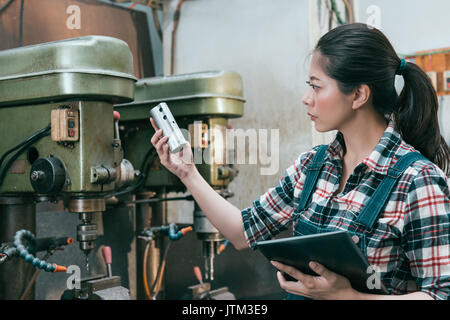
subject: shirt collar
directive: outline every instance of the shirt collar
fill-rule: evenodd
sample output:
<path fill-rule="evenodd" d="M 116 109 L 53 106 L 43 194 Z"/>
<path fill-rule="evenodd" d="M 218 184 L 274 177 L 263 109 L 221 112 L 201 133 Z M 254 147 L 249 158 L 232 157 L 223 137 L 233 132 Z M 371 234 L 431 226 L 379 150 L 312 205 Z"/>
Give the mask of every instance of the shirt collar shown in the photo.
<path fill-rule="evenodd" d="M 393 121 L 391 120 L 377 145 L 370 155 L 361 162 L 370 169 L 381 174 L 386 175 L 391 164 L 394 159 L 394 156 L 398 148 L 402 141 L 401 135 L 396 130 Z M 334 141 L 329 146 L 326 153 L 328 159 L 332 159 L 341 161 L 343 148 L 345 144 L 343 133 L 338 132 Z"/>

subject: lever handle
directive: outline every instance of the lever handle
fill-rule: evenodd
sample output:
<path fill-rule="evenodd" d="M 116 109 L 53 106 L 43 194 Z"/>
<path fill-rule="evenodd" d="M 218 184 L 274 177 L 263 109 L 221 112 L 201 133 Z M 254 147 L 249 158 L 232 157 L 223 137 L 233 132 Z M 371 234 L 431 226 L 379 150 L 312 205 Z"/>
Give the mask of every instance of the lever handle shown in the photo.
<path fill-rule="evenodd" d="M 112 255 L 111 248 L 108 246 L 104 246 L 102 249 L 103 258 L 104 258 L 106 264 L 112 264 Z"/>
<path fill-rule="evenodd" d="M 113 111 L 113 115 L 114 121 L 119 121 L 120 119 L 120 113 L 117 111 Z"/>
<path fill-rule="evenodd" d="M 195 277 L 196 277 L 200 284 L 203 284 L 202 275 L 200 268 L 197 266 L 196 265 L 193 269 Z"/>

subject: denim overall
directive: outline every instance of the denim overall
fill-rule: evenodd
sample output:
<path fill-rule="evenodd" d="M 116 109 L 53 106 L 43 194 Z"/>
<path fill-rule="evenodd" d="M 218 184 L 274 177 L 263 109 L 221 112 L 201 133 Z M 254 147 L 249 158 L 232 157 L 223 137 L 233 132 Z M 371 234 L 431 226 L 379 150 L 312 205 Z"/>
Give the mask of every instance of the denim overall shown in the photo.
<path fill-rule="evenodd" d="M 383 207 L 388 199 L 397 180 L 408 167 L 414 162 L 421 159 L 427 159 L 419 153 L 408 153 L 400 158 L 393 167 L 389 168 L 388 172 L 379 185 L 372 196 L 357 217 L 356 222 L 363 227 L 350 232 L 352 236 L 357 236 L 359 239 L 358 246 L 365 257 L 367 258 L 367 238 L 366 234 L 371 233 L 374 225 Z M 306 169 L 306 178 L 299 202 L 296 212 L 300 213 L 293 217 L 294 227 L 294 236 L 308 235 L 325 232 L 336 231 L 336 229 L 324 227 L 318 227 L 300 219 L 298 215 L 309 207 L 315 188 L 323 166 L 325 163 L 325 153 L 327 149 L 328 145 L 322 145 L 317 152 L 312 161 Z M 309 300 L 311 299 L 301 296 L 287 293 L 286 300 Z"/>

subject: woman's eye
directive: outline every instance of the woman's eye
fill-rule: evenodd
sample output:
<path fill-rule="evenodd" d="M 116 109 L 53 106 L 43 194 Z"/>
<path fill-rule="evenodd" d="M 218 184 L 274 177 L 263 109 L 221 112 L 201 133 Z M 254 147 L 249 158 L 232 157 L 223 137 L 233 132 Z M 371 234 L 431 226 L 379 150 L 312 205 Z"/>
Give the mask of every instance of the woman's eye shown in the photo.
<path fill-rule="evenodd" d="M 315 91 L 321 87 L 319 87 L 313 84 L 309 81 L 306 81 L 307 84 L 311 87 L 313 87 L 311 88 Z"/>

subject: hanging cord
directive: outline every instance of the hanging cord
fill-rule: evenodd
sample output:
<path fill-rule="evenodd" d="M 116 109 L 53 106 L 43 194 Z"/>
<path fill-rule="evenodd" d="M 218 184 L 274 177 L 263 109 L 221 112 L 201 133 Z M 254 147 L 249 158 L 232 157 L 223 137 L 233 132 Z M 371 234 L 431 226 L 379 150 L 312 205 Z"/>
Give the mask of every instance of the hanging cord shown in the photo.
<path fill-rule="evenodd" d="M 15 0 L 9 0 L 9 1 L 4 4 L 4 5 L 0 7 L 0 13 L 2 13 L 5 9 L 6 11 L 7 7 Z"/>
<path fill-rule="evenodd" d="M 147 274 L 147 270 L 148 258 L 150 250 L 150 246 L 151 246 L 154 240 L 151 240 L 147 242 L 147 243 L 144 254 L 143 265 L 142 270 L 143 268 L 143 282 L 146 296 L 148 300 L 151 300 L 151 296 L 150 291 L 148 285 Z"/>
<path fill-rule="evenodd" d="M 354 18 L 354 14 L 352 5 L 350 4 L 349 0 L 341 0 L 343 1 L 346 8 L 348 19 L 347 23 L 353 23 L 355 22 Z"/>
<path fill-rule="evenodd" d="M 139 238 L 145 239 L 147 242 L 144 254 L 143 265 L 143 282 L 146 296 L 148 300 L 155 300 L 160 292 L 162 285 L 168 253 L 172 242 L 169 242 L 164 252 L 163 259 L 160 263 L 158 269 L 157 274 L 153 283 L 149 290 L 147 275 L 148 261 L 149 255 L 151 248 L 154 244 L 154 237 L 162 235 L 167 235 L 171 241 L 176 241 L 180 239 L 192 230 L 191 226 L 186 227 L 179 230 L 174 222 L 166 226 L 154 227 L 143 231 L 144 236 Z"/>
<path fill-rule="evenodd" d="M 163 36 L 162 35 L 161 24 L 160 26 L 159 18 L 157 14 L 157 10 L 153 7 L 151 6 L 154 1 L 155 0 L 149 0 L 146 5 L 152 8 L 152 13 L 154 25 L 160 40 L 162 41 Z"/>
<path fill-rule="evenodd" d="M 152 300 L 156 300 L 162 286 L 162 281 L 164 276 L 168 253 L 171 245 L 170 241 L 166 247 L 163 258 L 163 260 L 160 264 L 158 271 L 157 276 L 154 283 L 152 287 Z"/>
<path fill-rule="evenodd" d="M 174 14 L 173 23 L 172 35 L 171 44 L 171 64 L 170 69 L 171 67 L 170 74 L 173 75 L 174 73 L 174 68 L 175 42 L 175 37 L 180 17 L 180 9 L 182 4 L 184 0 L 179 0 Z"/>
<path fill-rule="evenodd" d="M 331 2 L 332 9 L 335 14 L 338 21 L 341 25 L 345 23 L 342 19 L 339 11 L 337 8 L 335 0 L 330 0 Z"/>
<path fill-rule="evenodd" d="M 0 172 L 0 188 L 3 183 L 5 177 L 10 167 L 21 154 L 32 145 L 38 141 L 42 138 L 49 135 L 51 128 L 50 123 L 48 126 L 40 130 L 16 146 L 4 153 L 0 160 L 0 169 L 3 162 L 9 154 L 17 150 L 17 151 L 9 160 L 4 167 Z"/>
<path fill-rule="evenodd" d="M 19 31 L 19 47 L 22 47 L 23 45 L 23 22 L 24 4 L 24 0 L 21 0 L 20 9 L 20 14 Z"/>

